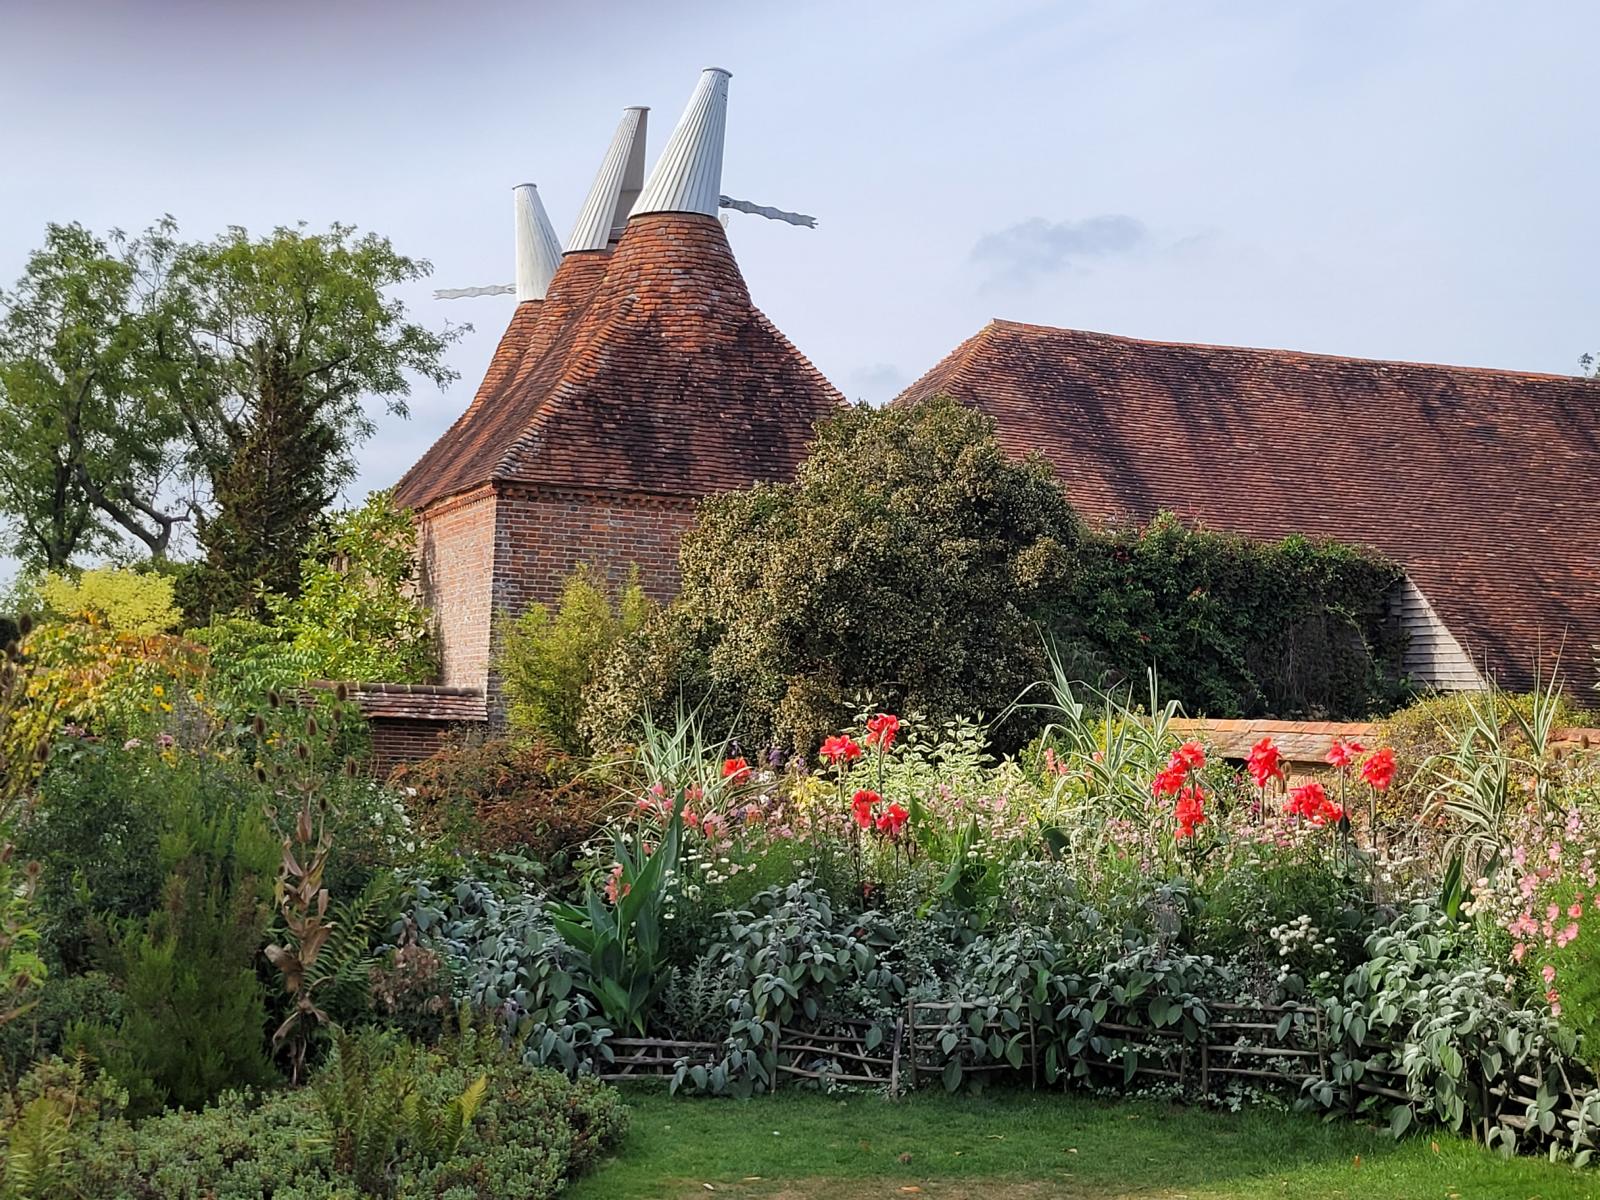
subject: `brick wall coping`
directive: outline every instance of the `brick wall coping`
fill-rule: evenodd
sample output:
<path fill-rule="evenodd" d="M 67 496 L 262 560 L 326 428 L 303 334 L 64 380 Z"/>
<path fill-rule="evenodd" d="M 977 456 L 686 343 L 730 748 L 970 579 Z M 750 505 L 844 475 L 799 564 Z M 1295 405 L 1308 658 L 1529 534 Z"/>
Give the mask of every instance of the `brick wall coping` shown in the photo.
<path fill-rule="evenodd" d="M 1371 748 L 1377 738 L 1378 724 L 1373 722 L 1306 722 L 1260 719 L 1174 719 L 1169 727 L 1180 736 L 1197 736 L 1208 742 L 1219 757 L 1244 760 L 1253 745 L 1264 737 L 1271 737 L 1286 759 L 1293 763 L 1324 763 L 1328 749 L 1334 739 L 1359 741 Z M 1600 728 L 1564 727 L 1552 730 L 1551 747 L 1556 750 L 1600 748 Z"/>
<path fill-rule="evenodd" d="M 455 722 L 479 722 L 487 720 L 487 703 L 482 689 L 458 686 L 372 682 L 346 682 L 356 703 L 366 717 Z M 338 686 L 338 681 L 317 680 L 310 686 L 331 691 Z"/>

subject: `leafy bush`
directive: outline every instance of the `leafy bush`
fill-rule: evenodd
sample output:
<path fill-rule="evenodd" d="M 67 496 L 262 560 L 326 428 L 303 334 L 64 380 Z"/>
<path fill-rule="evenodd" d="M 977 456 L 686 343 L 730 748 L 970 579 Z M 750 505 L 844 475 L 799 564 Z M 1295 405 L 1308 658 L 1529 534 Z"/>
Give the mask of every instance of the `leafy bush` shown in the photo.
<path fill-rule="evenodd" d="M 590 997 L 574 989 L 575 954 L 556 932 L 542 894 L 512 874 L 502 871 L 458 879 L 442 890 L 422 881 L 414 882 L 391 934 L 400 955 L 411 947 L 440 956 L 447 971 L 454 1000 L 474 1010 L 494 1014 L 521 1042 L 526 1060 L 534 1065 L 555 1064 L 570 1072 L 610 1056 L 607 1042 L 613 1030 L 598 1018 Z M 424 1011 L 411 1018 L 431 1025 L 439 1013 L 426 989 L 418 994 Z"/>
<path fill-rule="evenodd" d="M 170 577 L 152 572 L 113 567 L 83 569 L 75 578 L 50 571 L 38 583 L 38 596 L 48 612 L 64 619 L 76 619 L 92 615 L 113 633 L 149 636 L 174 631 L 182 617 L 173 601 L 173 583 Z"/>
<path fill-rule="evenodd" d="M 68 1028 L 75 1022 L 101 1023 L 114 1026 L 121 1018 L 121 996 L 112 977 L 99 970 L 81 974 L 55 974 L 48 977 L 37 988 L 26 1011 L 0 1028 L 0 1084 L 15 1080 L 30 1063 L 58 1054 L 62 1050 Z"/>
<path fill-rule="evenodd" d="M 415 594 L 416 528 L 409 511 L 393 507 L 387 492 L 373 492 L 360 507 L 335 514 L 307 545 L 297 596 L 270 596 L 266 605 L 283 639 L 297 655 L 304 655 L 320 678 L 422 683 L 438 671 L 428 615 Z"/>
<path fill-rule="evenodd" d="M 446 746 L 427 759 L 395 769 L 389 786 L 401 794 L 418 830 L 436 844 L 474 854 L 516 853 L 547 865 L 552 872 L 559 872 L 580 844 L 595 833 L 613 794 L 581 761 L 545 745 L 507 739 L 473 740 L 469 738 Z"/>
<path fill-rule="evenodd" d="M 807 750 L 849 716 L 856 693 L 892 688 L 892 703 L 936 717 L 998 713 L 1034 675 L 1040 660 L 1030 619 L 1049 590 L 1061 581 L 1081 532 L 1059 488 L 1042 462 L 1014 463 L 999 448 L 989 419 L 952 401 L 933 401 L 907 409 L 854 408 L 818 426 L 815 442 L 795 481 L 706 500 L 682 548 L 683 588 L 674 606 L 691 645 L 709 645 L 708 678 L 696 694 L 723 689 L 742 705 L 748 745 L 779 743 Z M 634 670 L 632 654 L 624 648 L 603 674 Z M 641 697 L 657 713 L 670 710 L 673 694 Z M 668 668 L 665 682 L 675 683 L 681 672 Z"/>
<path fill-rule="evenodd" d="M 1345 545 L 1293 537 L 1274 544 L 1187 527 L 1165 512 L 1144 526 L 1107 531 L 1085 539 L 1077 549 L 1069 582 L 1052 595 L 1048 623 L 1053 635 L 1099 669 L 1106 682 L 1141 679 L 1153 664 L 1169 693 L 1193 712 L 1220 717 L 1261 716 L 1355 719 L 1392 707 L 1403 695 L 1399 664 L 1401 638 L 1388 613 L 1388 597 L 1402 576 L 1399 566 Z"/>
<path fill-rule="evenodd" d="M 621 1139 L 627 1114 L 615 1090 L 529 1067 L 498 1051 L 498 1043 L 468 1038 L 428 1053 L 372 1033 L 346 1043 L 311 1089 L 261 1094 L 230 1092 L 200 1112 L 166 1114 L 135 1124 L 105 1120 L 73 1139 L 57 1165 L 63 1194 L 94 1200 L 122 1200 L 126 1197 L 206 1197 L 211 1200 L 348 1200 L 352 1197 L 447 1197 L 451 1200 L 549 1200 Z"/>
<path fill-rule="evenodd" d="M 564 583 L 556 610 L 537 603 L 507 626 L 498 663 L 508 703 L 510 726 L 575 754 L 588 748 L 583 729 L 583 693 L 618 642 L 639 632 L 656 608 L 645 594 L 636 568 L 631 571 L 614 598 L 602 574 L 583 564 Z"/>

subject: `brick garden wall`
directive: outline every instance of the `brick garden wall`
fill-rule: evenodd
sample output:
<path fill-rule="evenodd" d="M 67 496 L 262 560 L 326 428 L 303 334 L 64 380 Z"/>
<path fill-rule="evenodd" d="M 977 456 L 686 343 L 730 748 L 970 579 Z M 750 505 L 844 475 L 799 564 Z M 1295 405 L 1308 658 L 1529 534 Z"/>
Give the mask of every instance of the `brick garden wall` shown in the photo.
<path fill-rule="evenodd" d="M 488 670 L 497 501 L 491 489 L 485 488 L 432 506 L 420 520 L 418 535 L 423 599 L 434 615 L 441 648 L 441 683 L 452 686 L 483 687 Z"/>

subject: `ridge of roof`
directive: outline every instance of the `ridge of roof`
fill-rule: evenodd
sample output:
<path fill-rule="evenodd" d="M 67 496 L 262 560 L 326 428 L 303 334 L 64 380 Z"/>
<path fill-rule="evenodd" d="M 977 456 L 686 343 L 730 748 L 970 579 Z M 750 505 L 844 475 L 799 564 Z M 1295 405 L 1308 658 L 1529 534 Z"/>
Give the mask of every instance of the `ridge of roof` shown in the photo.
<path fill-rule="evenodd" d="M 1144 346 L 1184 350 L 1232 352 L 1266 355 L 1278 358 L 1412 368 L 1475 375 L 1507 376 L 1537 380 L 1590 383 L 1600 387 L 1600 380 L 1562 373 L 1441 363 L 1416 360 L 1378 358 L 1285 348 L 1155 339 L 1072 327 L 1054 326 L 995 317 L 969 342 L 988 330 L 1001 329 L 1096 338 Z"/>

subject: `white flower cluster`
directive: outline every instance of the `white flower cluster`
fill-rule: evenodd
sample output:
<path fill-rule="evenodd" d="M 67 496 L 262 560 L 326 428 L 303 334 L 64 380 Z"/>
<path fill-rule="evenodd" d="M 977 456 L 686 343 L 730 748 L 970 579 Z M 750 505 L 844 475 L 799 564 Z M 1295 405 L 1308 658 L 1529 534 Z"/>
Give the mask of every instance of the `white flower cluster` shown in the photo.
<path fill-rule="evenodd" d="M 1336 944 L 1334 936 L 1324 936 L 1309 915 L 1302 914 L 1288 923 L 1274 926 L 1269 930 L 1269 938 L 1277 945 L 1280 962 L 1278 978 L 1281 982 L 1291 973 L 1287 959 L 1295 957 L 1315 963 L 1319 960 L 1332 960 Z M 1324 969 L 1314 977 L 1319 981 L 1328 979 L 1330 972 Z"/>

